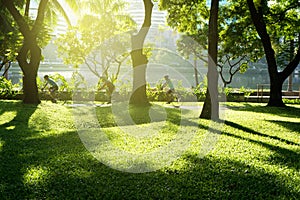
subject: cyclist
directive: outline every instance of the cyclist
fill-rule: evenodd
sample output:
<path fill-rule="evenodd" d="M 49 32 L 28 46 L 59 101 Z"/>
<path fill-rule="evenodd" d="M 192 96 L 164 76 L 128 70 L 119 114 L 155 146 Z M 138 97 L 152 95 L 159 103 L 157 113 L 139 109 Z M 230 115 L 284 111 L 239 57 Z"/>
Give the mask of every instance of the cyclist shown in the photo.
<path fill-rule="evenodd" d="M 58 86 L 55 82 L 55 81 L 48 77 L 50 76 L 46 75 L 45 74 L 44 79 L 46 82 L 45 87 L 44 85 L 43 90 L 48 84 L 50 85 L 49 89 L 51 101 L 54 103 L 56 103 L 56 98 L 55 100 L 56 94 L 56 93 L 58 90 Z"/>
<path fill-rule="evenodd" d="M 169 104 L 173 101 L 174 97 L 173 94 L 175 93 L 175 89 L 173 84 L 170 78 L 169 79 L 169 75 L 165 75 L 164 78 L 165 79 L 165 83 L 163 84 L 163 88 L 168 87 L 168 91 L 166 92 L 167 96 L 167 103 Z"/>
<path fill-rule="evenodd" d="M 115 89 L 115 85 L 105 77 L 101 76 L 103 77 L 100 77 L 100 80 L 98 84 L 99 87 L 98 88 L 99 91 L 105 88 L 107 97 L 108 97 L 108 102 L 106 103 L 111 103 L 111 99 L 112 93 L 113 93 Z"/>

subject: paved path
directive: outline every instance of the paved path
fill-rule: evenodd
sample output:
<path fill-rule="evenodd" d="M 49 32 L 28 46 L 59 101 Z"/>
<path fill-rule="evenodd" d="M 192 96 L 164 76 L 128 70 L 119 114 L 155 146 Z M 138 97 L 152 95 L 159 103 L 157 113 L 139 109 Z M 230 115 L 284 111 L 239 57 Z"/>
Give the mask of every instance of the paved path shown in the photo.
<path fill-rule="evenodd" d="M 87 104 L 89 103 L 85 104 L 79 104 L 81 103 L 77 104 L 76 103 L 74 104 L 66 104 L 67 106 L 72 107 L 85 107 L 89 106 L 90 107 L 109 107 L 113 105 L 111 104 Z M 198 110 L 202 109 L 202 106 L 197 106 L 187 105 L 175 106 L 168 104 L 167 105 L 163 105 L 164 107 L 171 108 L 177 108 L 189 110 Z"/>

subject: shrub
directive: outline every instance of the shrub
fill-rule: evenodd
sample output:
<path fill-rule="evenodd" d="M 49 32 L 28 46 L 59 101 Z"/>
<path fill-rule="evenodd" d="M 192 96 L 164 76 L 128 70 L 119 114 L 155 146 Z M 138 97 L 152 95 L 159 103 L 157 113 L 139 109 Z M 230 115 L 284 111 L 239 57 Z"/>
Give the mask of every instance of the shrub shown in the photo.
<path fill-rule="evenodd" d="M 65 91 L 70 92 L 72 91 L 72 87 L 71 89 L 70 86 L 68 82 L 66 81 L 65 77 L 59 74 L 60 73 L 56 73 L 50 77 L 59 85 L 59 91 Z"/>
<path fill-rule="evenodd" d="M 284 97 L 283 102 L 286 104 L 300 104 L 300 99 L 285 99 Z"/>
<path fill-rule="evenodd" d="M 5 77 L 1 76 L 0 79 L 0 95 L 4 97 L 14 96 L 12 95 L 16 94 L 14 92 L 14 90 L 18 88 L 18 84 L 12 84 L 11 80 L 7 80 Z"/>
<path fill-rule="evenodd" d="M 204 83 L 205 82 L 201 82 L 195 89 L 194 87 L 193 94 L 196 95 L 198 101 L 201 100 L 203 100 L 205 98 L 207 87 Z"/>
<path fill-rule="evenodd" d="M 253 91 L 253 90 L 245 88 L 244 87 L 243 85 L 239 90 L 240 92 L 244 93 L 244 96 L 249 97 Z"/>

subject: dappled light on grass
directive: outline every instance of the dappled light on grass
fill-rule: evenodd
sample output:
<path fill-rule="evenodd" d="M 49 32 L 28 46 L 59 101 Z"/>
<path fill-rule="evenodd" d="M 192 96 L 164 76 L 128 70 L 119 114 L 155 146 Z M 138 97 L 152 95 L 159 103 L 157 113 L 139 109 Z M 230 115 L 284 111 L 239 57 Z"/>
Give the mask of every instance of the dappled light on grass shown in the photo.
<path fill-rule="evenodd" d="M 15 126 L 9 126 L 5 128 L 7 129 L 5 130 L 11 130 L 15 129 Z"/>
<path fill-rule="evenodd" d="M 32 130 L 39 130 L 41 131 L 39 135 L 35 135 L 35 137 L 43 137 L 53 135 L 60 134 L 65 131 L 69 131 L 74 129 L 72 114 L 69 111 L 65 106 L 55 104 L 53 107 L 53 103 L 43 102 L 43 103 L 39 105 L 37 110 L 32 114 L 28 122 L 28 128 Z"/>
<path fill-rule="evenodd" d="M 9 111 L 1 112 L 1 111 L 0 109 L 1 114 L 0 115 L 0 125 L 2 125 L 8 123 L 12 120 L 13 120 L 17 113 L 15 112 L 17 111 Z"/>
<path fill-rule="evenodd" d="M 236 129 L 238 131 L 242 131 L 243 135 L 252 139 L 258 139 L 274 143 L 274 142 L 284 146 L 289 145 L 293 145 L 300 146 L 299 138 L 300 118 L 299 119 L 300 105 L 293 105 L 292 107 L 284 109 L 285 108 L 273 108 L 265 107 L 260 104 L 247 104 L 244 106 L 241 104 L 230 103 L 229 106 L 230 107 L 234 106 L 230 113 L 229 112 L 230 116 L 225 123 Z M 241 111 L 247 113 L 246 115 L 240 115 Z M 236 106 L 233 105 L 240 105 Z"/>
<path fill-rule="evenodd" d="M 3 146 L 5 142 L 1 140 L 1 137 L 0 139 L 0 153 L 2 150 L 2 146 Z"/>
<path fill-rule="evenodd" d="M 296 116 L 294 112 L 298 110 L 300 107 L 299 105 L 295 106 L 295 111 L 282 111 L 277 116 L 270 113 L 257 112 L 257 110 L 268 112 L 268 108 L 253 104 L 251 109 L 240 104 L 230 104 L 236 106 L 234 110 L 230 110 L 222 135 L 223 139 L 218 144 L 215 153 L 217 156 L 246 163 L 250 166 L 261 169 L 275 176 L 282 173 L 283 169 L 285 171 L 283 176 L 288 180 L 286 184 L 290 186 L 294 184 L 287 178 L 290 176 L 295 177 L 298 182 L 300 181 L 299 174 L 295 173 L 300 170 L 299 161 L 300 152 L 299 129 L 295 132 L 293 126 L 299 126 L 300 118 Z M 282 108 L 273 108 L 273 113 L 278 113 Z M 276 123 L 276 121 L 287 122 L 283 124 Z M 293 124 L 289 124 L 289 121 L 293 121 Z M 230 144 L 231 148 L 225 148 Z"/>
<path fill-rule="evenodd" d="M 193 139 L 199 130 L 197 122 L 198 118 L 192 118 L 198 114 L 191 110 L 184 110 L 172 108 L 166 108 L 157 104 L 147 107 L 134 107 L 124 103 L 116 103 L 110 108 L 93 107 L 89 106 L 74 109 L 76 123 L 79 135 L 86 148 L 91 152 L 93 156 L 101 162 L 115 169 L 133 173 L 140 173 L 154 171 L 166 166 L 181 156 L 190 145 Z"/>
<path fill-rule="evenodd" d="M 33 185 L 41 184 L 47 179 L 47 175 L 49 175 L 49 169 L 45 168 L 47 167 L 37 166 L 35 167 L 34 166 L 28 167 L 23 177 L 24 179 L 24 184 Z"/>
<path fill-rule="evenodd" d="M 196 156 L 190 155 L 185 155 L 182 160 L 184 162 L 174 163 L 170 168 L 166 168 L 164 172 L 169 178 L 166 182 L 170 185 L 175 186 L 170 181 L 176 181 L 176 183 L 182 186 L 181 188 L 175 187 L 171 189 L 173 195 L 174 194 L 183 195 L 182 198 L 187 198 L 192 195 L 201 199 L 252 199 L 253 197 L 256 199 L 277 199 L 295 197 L 300 196 L 297 193 L 297 189 L 293 190 L 290 185 L 294 180 L 284 181 L 290 179 L 287 175 L 278 175 L 277 173 L 269 172 L 263 168 L 253 166 L 249 160 L 249 162 L 234 160 L 215 155 L 210 155 L 200 159 Z M 192 188 L 197 187 L 197 191 Z M 292 174 L 290 175 L 297 176 L 296 174 Z"/>
<path fill-rule="evenodd" d="M 91 146 L 96 148 L 90 153 L 83 144 L 73 123 L 72 108 L 58 104 L 44 103 L 36 107 L 24 106 L 20 103 L 0 101 L 0 108 L 2 113 L 11 112 L 16 114 L 13 119 L 0 125 L 0 196 L 4 199 L 141 199 L 251 199 L 300 199 L 300 178 L 299 171 L 300 167 L 299 158 L 300 151 L 299 136 L 299 105 L 292 105 L 296 109 L 283 110 L 276 108 L 270 109 L 261 104 L 228 103 L 228 108 L 226 112 L 226 122 L 220 129 L 222 133 L 213 149 L 204 157 L 199 156 L 209 126 L 214 134 L 218 131 L 218 125 L 211 124 L 210 120 L 198 119 L 199 111 L 186 113 L 186 118 L 189 122 L 179 128 L 178 110 L 171 108 L 166 109 L 165 114 L 156 120 L 152 120 L 153 127 L 161 128 L 160 132 L 150 131 L 149 124 L 142 121 L 138 124 L 125 124 L 120 128 L 117 123 L 110 107 L 100 107 L 96 109 L 97 123 L 102 126 L 105 134 L 100 137 L 97 131 L 92 132 L 90 139 Z M 112 149 L 105 142 L 107 137 L 119 148 L 137 155 L 156 150 L 168 143 L 175 137 L 183 136 L 196 124 L 197 129 L 190 144 L 181 155 L 164 167 L 152 172 L 135 174 L 115 170 L 101 163 L 92 154 L 98 154 L 103 158 L 110 158 L 113 165 L 117 163 L 124 168 L 132 166 L 150 169 L 157 167 L 155 163 L 137 156 L 135 161 L 117 158 L 113 151 L 103 154 L 105 148 Z M 134 132 L 124 133 L 121 128 L 127 127 L 130 131 L 139 126 L 149 128 L 149 137 L 142 134 L 137 139 Z M 149 112 L 149 116 L 163 113 L 158 106 Z M 90 115 L 81 115 L 81 121 L 88 120 Z M 85 124 L 87 129 L 94 126 L 93 121 L 89 120 L 90 124 Z M 160 160 L 167 159 L 170 153 Z M 43 116 L 49 123 L 42 120 Z M 12 125 L 14 129 L 7 130 Z M 181 149 L 181 145 L 174 146 Z M 102 138 L 103 142 L 99 143 Z"/>

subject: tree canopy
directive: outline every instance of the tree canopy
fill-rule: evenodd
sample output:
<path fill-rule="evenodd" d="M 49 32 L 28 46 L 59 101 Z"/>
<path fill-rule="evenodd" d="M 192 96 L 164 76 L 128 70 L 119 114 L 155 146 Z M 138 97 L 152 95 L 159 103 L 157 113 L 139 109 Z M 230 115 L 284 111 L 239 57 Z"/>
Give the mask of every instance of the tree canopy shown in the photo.
<path fill-rule="evenodd" d="M 299 35 L 300 15 L 299 8 L 300 4 L 297 0 L 268 2 L 270 1 L 259 1 L 247 0 L 248 5 L 253 23 L 262 43 L 267 62 L 271 88 L 270 95 L 270 99 L 267 106 L 285 106 L 282 100 L 282 86 L 287 77 L 292 73 L 299 63 L 300 59 L 300 48 Z M 291 53 L 291 57 L 290 61 L 283 69 L 279 70 L 278 64 L 275 58 L 279 56 L 278 51 L 284 42 L 284 38 L 294 41 L 298 37 L 298 49 L 295 48 Z"/>
<path fill-rule="evenodd" d="M 29 14 L 30 0 L 22 0 L 8 1 L 2 0 L 0 3 L 1 12 L 7 12 L 11 15 L 7 15 L 6 20 L 7 23 L 16 24 L 19 33 L 22 37 L 22 43 L 18 49 L 16 54 L 16 58 L 23 73 L 23 88 L 24 96 L 23 103 L 36 104 L 40 103 L 36 79 L 39 66 L 40 62 L 42 58 L 41 51 L 41 47 L 45 45 L 50 39 L 50 32 L 49 27 L 51 27 L 51 17 L 47 18 L 52 13 L 50 8 L 53 2 L 59 3 L 54 1 L 43 0 L 39 1 L 35 16 L 31 17 Z M 13 44 L 11 41 L 6 44 Z M 59 10 L 62 11 L 61 9 L 62 7 L 60 6 Z M 6 11 L 2 11 L 3 8 Z M 4 47 L 6 48 L 10 46 Z"/>
<path fill-rule="evenodd" d="M 232 60 L 246 56 L 248 60 L 254 62 L 261 58 L 266 57 L 268 62 L 268 68 L 270 76 L 271 90 L 271 96 L 269 105 L 283 105 L 281 92 L 283 82 L 295 68 L 299 62 L 299 54 L 295 44 L 299 43 L 299 22 L 299 0 L 280 1 L 282 0 L 272 1 L 263 0 L 257 1 L 229 0 L 220 6 L 219 19 L 219 40 L 218 47 L 219 61 L 222 61 L 226 55 L 230 55 Z M 199 47 L 207 48 L 207 21 L 209 15 L 210 15 L 206 1 L 196 1 L 161 0 L 161 8 L 168 10 L 168 24 L 177 30 L 185 33 L 199 43 Z M 294 50 L 290 48 L 293 44 Z"/>
<path fill-rule="evenodd" d="M 86 65 L 95 76 L 99 77 L 104 76 L 110 78 L 114 81 L 119 71 L 119 68 L 122 62 L 129 56 L 130 40 L 128 32 L 129 32 L 136 27 L 132 19 L 126 14 L 123 11 L 125 4 L 123 1 L 116 0 L 112 1 L 94 1 L 81 2 L 84 9 L 83 10 L 78 20 L 77 25 L 68 30 L 65 34 L 61 35 L 56 42 L 60 54 L 66 64 L 72 64 L 75 68 L 82 64 Z M 118 70 L 110 75 L 108 71 L 111 67 L 112 64 L 118 64 Z"/>

